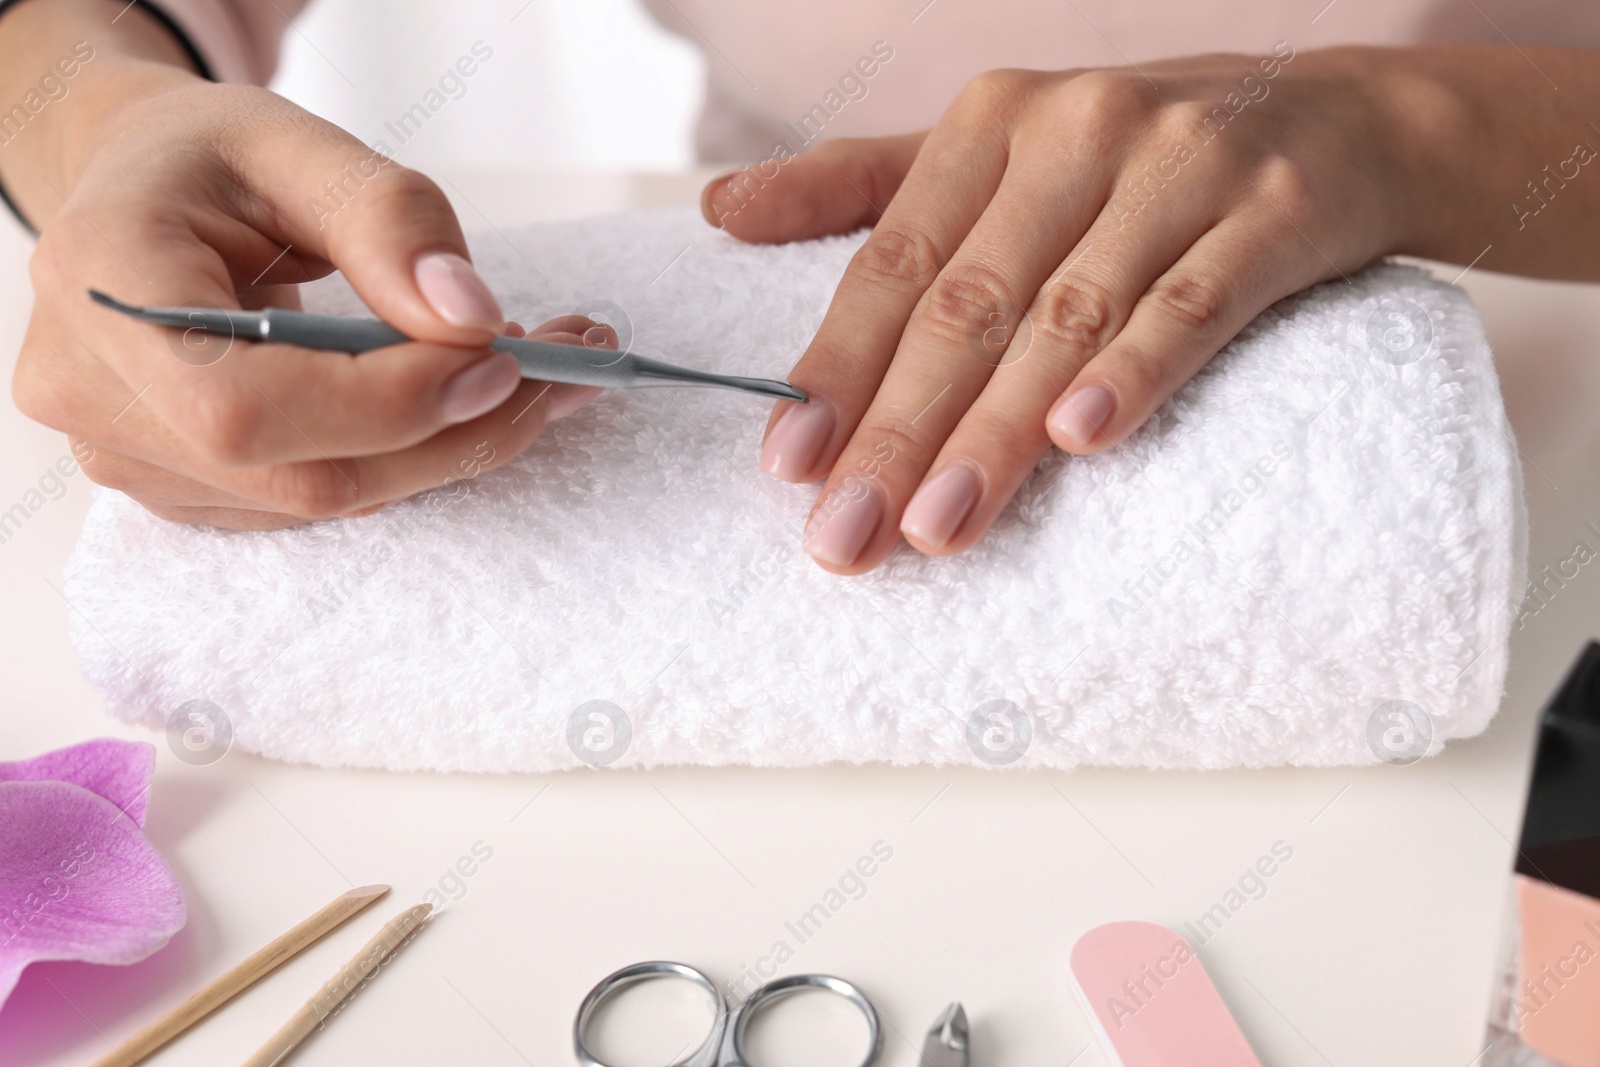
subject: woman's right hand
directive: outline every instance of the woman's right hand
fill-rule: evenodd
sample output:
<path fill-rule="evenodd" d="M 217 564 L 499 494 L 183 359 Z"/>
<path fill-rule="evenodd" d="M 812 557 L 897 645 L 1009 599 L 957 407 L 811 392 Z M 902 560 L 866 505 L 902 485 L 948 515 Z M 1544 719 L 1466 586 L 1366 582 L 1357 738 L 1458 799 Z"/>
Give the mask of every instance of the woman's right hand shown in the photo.
<path fill-rule="evenodd" d="M 36 302 L 15 371 L 14 398 L 24 414 L 67 433 L 91 480 L 124 491 L 161 518 L 236 528 L 271 528 L 323 517 L 357 514 L 504 462 L 530 444 L 546 423 L 585 401 L 593 392 L 521 379 L 515 358 L 484 347 L 505 326 L 500 306 L 471 265 L 459 225 L 445 196 L 429 179 L 387 160 L 351 135 L 263 89 L 208 83 L 177 69 L 140 64 L 129 84 L 139 103 L 118 109 L 83 144 L 73 181 L 56 192 L 64 203 L 43 228 L 31 265 Z M 138 305 L 298 306 L 295 285 L 339 269 L 376 315 L 418 340 L 361 356 L 184 334 L 134 322 L 88 301 L 91 286 Z M 531 331 L 544 339 L 614 345 L 614 334 L 582 317 L 566 315 Z"/>

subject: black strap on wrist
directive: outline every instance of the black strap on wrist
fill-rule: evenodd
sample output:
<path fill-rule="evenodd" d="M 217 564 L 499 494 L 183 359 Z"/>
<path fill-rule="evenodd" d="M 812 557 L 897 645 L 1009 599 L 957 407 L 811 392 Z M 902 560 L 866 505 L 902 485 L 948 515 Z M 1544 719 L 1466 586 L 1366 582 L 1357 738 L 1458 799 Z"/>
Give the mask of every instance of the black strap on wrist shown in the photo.
<path fill-rule="evenodd" d="M 197 72 L 207 80 L 216 81 L 209 65 L 189 37 L 159 5 L 150 3 L 146 0 L 133 0 L 135 4 L 147 13 L 170 34 L 181 47 Z M 5 188 L 3 179 L 0 179 L 0 201 L 32 235 L 37 236 L 38 230 L 23 214 Z M 4 17 L 7 11 L 24 0 L 0 0 L 0 18 Z M 0 101 L 0 114 L 7 113 L 6 105 Z"/>

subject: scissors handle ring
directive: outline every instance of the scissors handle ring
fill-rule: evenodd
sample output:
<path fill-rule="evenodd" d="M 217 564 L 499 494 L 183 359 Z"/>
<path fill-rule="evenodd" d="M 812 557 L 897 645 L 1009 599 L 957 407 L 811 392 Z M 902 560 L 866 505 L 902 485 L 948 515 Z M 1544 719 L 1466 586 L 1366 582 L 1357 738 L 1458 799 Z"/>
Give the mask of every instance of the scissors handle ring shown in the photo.
<path fill-rule="evenodd" d="M 840 978 L 819 974 L 801 974 L 776 979 L 767 983 L 754 992 L 733 1015 L 728 1041 L 729 1056 L 725 1059 L 726 1067 L 747 1067 L 748 1062 L 744 1049 L 745 1033 L 753 1016 L 766 1005 L 781 998 L 806 989 L 823 989 L 850 1000 L 861 1012 L 868 1024 L 868 1051 L 858 1067 L 871 1067 L 880 1056 L 882 1044 L 882 1033 L 879 1017 L 873 1004 L 857 986 Z"/>
<path fill-rule="evenodd" d="M 583 1001 L 574 1023 L 574 1047 L 578 1063 L 583 1067 L 610 1067 L 592 1053 L 585 1042 L 590 1017 L 610 997 L 630 984 L 661 977 L 681 978 L 699 985 L 709 993 L 717 1012 L 710 1031 L 701 1045 L 693 1054 L 670 1067 L 715 1067 L 729 1015 L 725 999 L 710 978 L 688 965 L 669 961 L 647 961 L 625 967 L 600 980 Z"/>

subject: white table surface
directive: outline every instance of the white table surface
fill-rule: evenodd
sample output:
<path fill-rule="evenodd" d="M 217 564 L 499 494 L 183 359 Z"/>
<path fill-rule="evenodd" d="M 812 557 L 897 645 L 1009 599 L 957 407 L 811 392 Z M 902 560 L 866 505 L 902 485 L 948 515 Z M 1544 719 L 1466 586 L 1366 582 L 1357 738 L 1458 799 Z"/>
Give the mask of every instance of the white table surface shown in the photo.
<path fill-rule="evenodd" d="M 645 958 L 684 959 L 723 979 L 752 964 L 878 840 L 894 855 L 794 958 L 789 968 L 837 972 L 867 987 L 887 1018 L 886 1066 L 914 1064 L 921 1033 L 949 999 L 963 1000 L 973 1021 L 977 1067 L 1106 1064 L 1067 989 L 1067 952 L 1080 933 L 1101 922 L 1138 917 L 1178 926 L 1202 914 L 1277 840 L 1294 856 L 1201 952 L 1209 970 L 1267 1065 L 1466 1067 L 1478 1053 L 1535 712 L 1600 618 L 1595 568 L 1586 568 L 1515 637 L 1506 705 L 1487 733 L 1410 767 L 1177 774 L 1086 769 L 1072 774 L 842 767 L 805 771 L 683 769 L 500 777 L 332 771 L 280 764 L 235 752 L 205 768 L 179 762 L 160 736 L 115 722 L 75 668 L 59 586 L 90 492 L 81 474 L 0 551 L 0 758 L 17 758 L 104 734 L 154 740 L 159 754 L 147 830 L 188 894 L 189 924 L 166 949 L 133 968 L 33 965 L 0 1015 L 0 1062 L 15 1066 L 86 1063 L 348 886 L 384 880 L 395 893 L 154 1058 L 161 1065 L 240 1062 L 395 911 L 419 898 L 480 841 L 494 850 L 453 904 L 299 1056 L 301 1064 L 568 1064 L 570 1016 L 591 983 L 614 967 Z M 1483 307 L 1525 462 L 1534 570 L 1568 556 L 1586 521 L 1600 519 L 1600 289 L 1468 273 L 1461 282 Z M 694 200 L 695 177 L 475 174 L 448 175 L 468 229 Z M 63 438 L 18 416 L 8 396 L 0 420 L 0 509 L 16 500 L 65 449 Z M 15 356 L 29 308 L 25 237 L 7 226 L 0 247 L 0 352 Z M 772 1033 L 773 1067 L 848 1060 L 810 1058 Z M 837 1041 L 851 1036 L 837 1014 L 813 1003 L 803 1011 Z M 674 1052 L 691 1034 L 683 1031 L 617 1053 Z"/>

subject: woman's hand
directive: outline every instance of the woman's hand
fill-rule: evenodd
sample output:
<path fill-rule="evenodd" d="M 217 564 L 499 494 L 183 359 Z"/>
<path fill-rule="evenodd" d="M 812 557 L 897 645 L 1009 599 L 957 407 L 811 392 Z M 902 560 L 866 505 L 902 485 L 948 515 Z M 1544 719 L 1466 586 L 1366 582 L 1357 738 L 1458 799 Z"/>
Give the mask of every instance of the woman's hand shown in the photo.
<path fill-rule="evenodd" d="M 817 335 L 789 376 L 813 401 L 776 408 L 760 456 L 763 471 L 788 481 L 825 481 L 805 533 L 805 548 L 829 571 L 851 575 L 876 567 L 904 536 L 917 550 L 934 555 L 961 552 L 981 537 L 1051 445 L 1084 456 L 1113 447 L 1135 430 L 1251 319 L 1276 300 L 1316 282 L 1346 274 L 1400 246 L 1410 211 L 1401 126 L 1388 111 L 1422 104 L 1398 101 L 1359 52 L 1298 55 L 1283 44 L 1266 56 L 1208 56 L 1121 70 L 1054 73 L 997 70 L 969 83 L 935 128 L 920 135 L 827 143 L 803 155 L 747 168 L 708 185 L 702 206 L 709 220 L 747 241 L 790 240 L 877 224 L 845 273 Z"/>
<path fill-rule="evenodd" d="M 89 478 L 124 491 L 162 518 L 238 528 L 271 528 L 321 517 L 357 514 L 508 461 L 531 442 L 545 424 L 592 396 L 592 391 L 523 380 L 514 357 L 484 347 L 507 326 L 496 300 L 468 262 L 465 242 L 449 202 L 433 182 L 384 158 L 348 134 L 262 89 L 210 84 L 178 69 L 106 53 L 83 63 L 72 93 L 50 105 L 65 126 L 24 129 L 6 152 L 39 151 L 34 171 L 20 163 L 5 176 L 36 219 L 46 220 L 31 266 L 36 301 L 15 372 L 14 393 L 21 411 L 68 434 Z M 280 345 L 243 343 L 138 324 L 89 302 L 90 286 L 142 305 L 297 306 L 295 285 L 336 269 L 379 316 L 419 341 L 357 356 Z M 609 328 L 569 315 L 538 327 L 536 336 L 572 343 L 614 344 Z M 43 20 L 75 6 L 21 5 L 10 18 Z M 48 174 L 50 160 L 70 160 L 70 173 Z M 60 151 L 41 151 L 53 134 Z"/>

